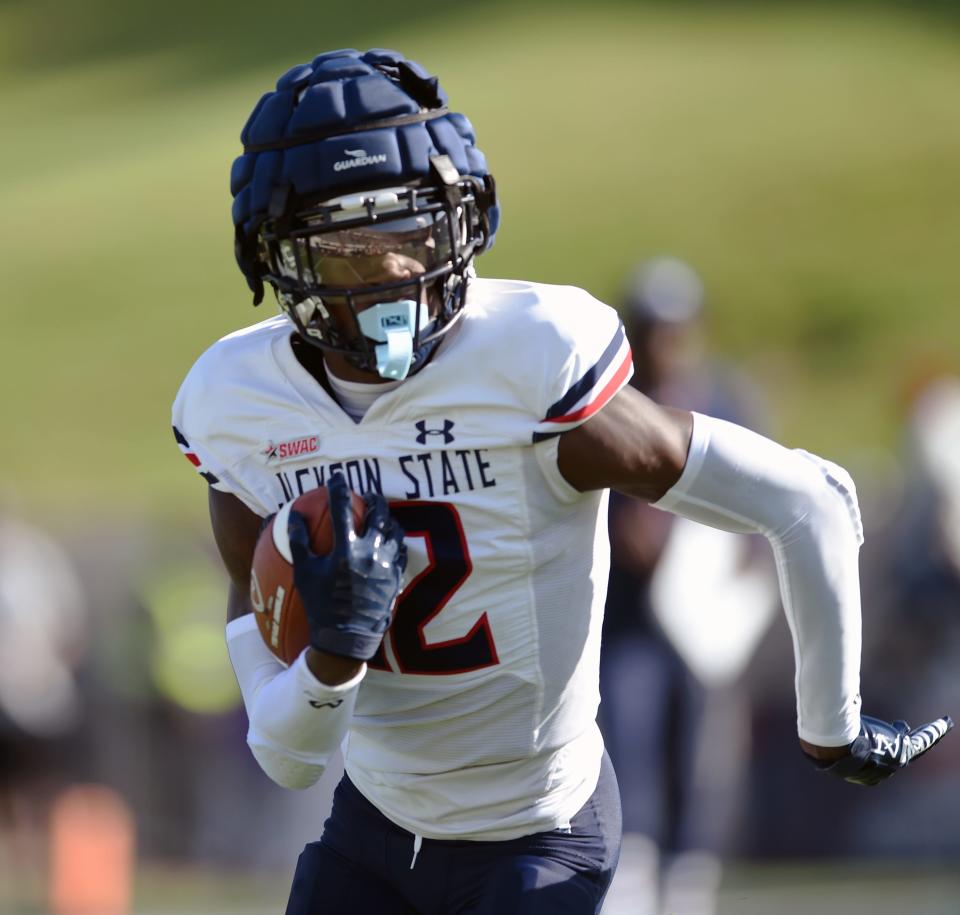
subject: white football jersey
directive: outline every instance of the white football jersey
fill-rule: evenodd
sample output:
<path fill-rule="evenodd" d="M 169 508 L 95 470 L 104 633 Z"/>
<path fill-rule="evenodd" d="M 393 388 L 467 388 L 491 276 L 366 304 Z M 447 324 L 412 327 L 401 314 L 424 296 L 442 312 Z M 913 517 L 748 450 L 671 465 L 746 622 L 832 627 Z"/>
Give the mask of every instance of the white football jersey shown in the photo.
<path fill-rule="evenodd" d="M 354 491 L 383 493 L 406 534 L 409 562 L 394 621 L 360 688 L 345 756 L 346 771 L 360 791 L 390 819 L 411 832 L 434 838 L 506 839 L 565 825 L 596 787 L 603 745 L 596 725 L 600 632 L 609 565 L 605 492 L 577 493 L 557 469 L 557 435 L 587 420 L 627 382 L 633 369 L 630 351 L 617 313 L 580 289 L 511 281 L 474 280 L 464 314 L 425 368 L 375 401 L 359 423 L 352 420 L 293 356 L 289 321 L 279 316 L 228 336 L 206 351 L 189 373 L 174 404 L 175 433 L 183 451 L 212 486 L 233 493 L 261 517 L 341 471 Z"/>

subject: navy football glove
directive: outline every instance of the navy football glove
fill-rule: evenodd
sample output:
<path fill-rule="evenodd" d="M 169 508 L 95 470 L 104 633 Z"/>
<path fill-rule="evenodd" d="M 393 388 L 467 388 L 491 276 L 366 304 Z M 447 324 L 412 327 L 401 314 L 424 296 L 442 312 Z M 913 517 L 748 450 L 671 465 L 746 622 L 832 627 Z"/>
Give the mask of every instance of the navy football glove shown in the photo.
<path fill-rule="evenodd" d="M 356 660 L 367 660 L 375 654 L 391 621 L 407 559 L 402 530 L 391 516 L 384 497 L 366 493 L 366 529 L 361 537 L 354 531 L 351 495 L 343 475 L 335 474 L 328 482 L 329 508 L 335 544 L 328 555 L 320 556 L 312 551 L 306 519 L 297 511 L 290 510 L 288 528 L 295 583 L 307 616 L 311 645 L 316 649 Z"/>
<path fill-rule="evenodd" d="M 861 716 L 861 732 L 851 745 L 849 754 L 831 763 L 816 761 L 819 768 L 853 783 L 872 786 L 889 777 L 932 748 L 954 725 L 949 715 L 912 730 L 905 721 L 897 721 L 892 724 L 867 716 Z"/>

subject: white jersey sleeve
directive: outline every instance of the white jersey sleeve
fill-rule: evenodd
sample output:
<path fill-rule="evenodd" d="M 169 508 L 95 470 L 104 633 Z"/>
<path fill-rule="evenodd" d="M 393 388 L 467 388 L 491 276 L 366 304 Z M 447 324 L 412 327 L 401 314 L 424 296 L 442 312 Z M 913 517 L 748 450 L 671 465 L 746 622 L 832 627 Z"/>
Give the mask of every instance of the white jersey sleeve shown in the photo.
<path fill-rule="evenodd" d="M 290 333 L 290 326 L 284 317 L 276 317 L 229 335 L 213 345 L 198 359 L 184 380 L 173 404 L 172 419 L 174 437 L 184 455 L 211 487 L 235 495 L 256 513 L 263 516 L 271 510 L 245 483 L 245 475 L 236 467 L 241 458 L 259 445 L 258 430 L 263 427 L 263 415 L 279 392 L 285 393 L 285 385 L 272 364 L 271 341 Z"/>
<path fill-rule="evenodd" d="M 211 487 L 223 491 L 231 492 L 231 488 L 227 480 L 227 473 L 218 463 L 213 452 L 205 446 L 202 440 L 194 439 L 199 444 L 192 444 L 181 429 L 186 425 L 175 411 L 173 422 L 173 431 L 175 439 L 185 457 L 195 468 L 200 475 Z"/>
<path fill-rule="evenodd" d="M 533 434 L 534 443 L 556 436 L 581 424 L 602 408 L 629 380 L 633 371 L 632 355 L 623 326 L 616 312 L 581 289 L 567 287 L 556 299 L 550 311 L 551 333 L 542 335 L 543 345 L 549 348 L 550 364 L 543 378 L 543 411 Z"/>

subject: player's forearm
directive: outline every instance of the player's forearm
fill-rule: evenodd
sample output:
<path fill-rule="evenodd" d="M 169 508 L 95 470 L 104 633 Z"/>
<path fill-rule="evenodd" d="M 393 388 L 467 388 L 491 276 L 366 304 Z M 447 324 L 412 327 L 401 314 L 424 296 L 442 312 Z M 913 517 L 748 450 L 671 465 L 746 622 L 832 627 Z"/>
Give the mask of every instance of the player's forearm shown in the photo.
<path fill-rule="evenodd" d="M 349 658 L 345 658 L 308 647 L 305 658 L 306 663 L 310 671 L 320 683 L 330 686 L 338 686 L 354 679 L 364 670 L 365 662 Z"/>
<path fill-rule="evenodd" d="M 364 664 L 351 679 L 332 685 L 320 681 L 309 668 L 304 653 L 288 669 L 278 662 L 263 642 L 251 615 L 227 624 L 227 643 L 231 660 L 239 682 L 249 720 L 247 740 L 253 754 L 268 776 L 282 786 L 290 788 L 307 788 L 318 779 L 339 747 L 351 722 L 358 688 L 366 669 Z"/>
<path fill-rule="evenodd" d="M 856 737 L 859 727 L 860 606 L 858 554 L 862 533 L 853 483 L 842 469 L 804 452 L 791 451 L 734 424 L 696 415 L 687 466 L 678 482 L 656 506 L 724 530 L 763 532 L 774 548 L 783 602 L 794 643 L 799 736 L 810 745 L 827 748 L 846 745 Z"/>

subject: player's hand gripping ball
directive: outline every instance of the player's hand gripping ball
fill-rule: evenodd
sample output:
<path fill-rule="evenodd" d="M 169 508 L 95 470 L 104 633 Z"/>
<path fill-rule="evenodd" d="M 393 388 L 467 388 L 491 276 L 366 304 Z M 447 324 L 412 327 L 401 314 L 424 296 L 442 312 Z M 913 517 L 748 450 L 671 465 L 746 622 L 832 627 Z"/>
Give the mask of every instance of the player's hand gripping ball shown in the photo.
<path fill-rule="evenodd" d="M 302 601 L 295 588 L 293 562 L 288 530 L 290 513 L 294 509 L 305 519 L 314 553 L 322 556 L 330 553 L 334 545 L 334 534 L 329 509 L 328 488 L 322 487 L 308 492 L 284 506 L 264 524 L 255 549 L 251 572 L 251 599 L 260 632 L 269 649 L 284 663 L 291 664 L 310 642 L 310 629 Z M 354 530 L 362 532 L 366 506 L 360 495 L 351 492 Z"/>
<path fill-rule="evenodd" d="M 344 657 L 365 661 L 374 655 L 391 621 L 406 563 L 403 532 L 390 515 L 385 498 L 371 493 L 361 497 L 349 490 L 342 475 L 333 475 L 327 488 L 312 491 L 285 505 L 263 528 L 255 550 L 251 576 L 251 597 L 260 631 L 267 645 L 284 663 L 290 664 L 307 645 Z"/>

